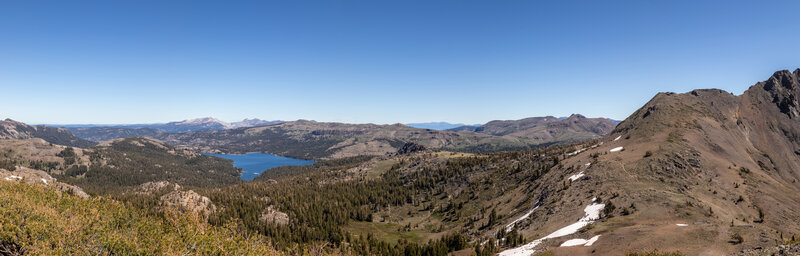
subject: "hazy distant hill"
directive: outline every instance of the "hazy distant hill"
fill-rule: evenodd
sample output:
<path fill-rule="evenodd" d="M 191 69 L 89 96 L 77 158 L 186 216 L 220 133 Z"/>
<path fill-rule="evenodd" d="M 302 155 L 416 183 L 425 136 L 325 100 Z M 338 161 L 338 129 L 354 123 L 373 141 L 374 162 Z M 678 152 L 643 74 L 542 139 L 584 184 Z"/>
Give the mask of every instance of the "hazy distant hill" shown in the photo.
<path fill-rule="evenodd" d="M 266 126 L 223 130 L 190 132 L 177 134 L 160 134 L 156 138 L 175 145 L 198 147 L 200 150 L 230 153 L 263 152 L 304 159 L 338 158 L 362 155 L 382 155 L 395 152 L 407 142 L 414 142 L 429 148 L 435 148 L 477 151 L 489 151 L 505 149 L 525 148 L 535 146 L 536 142 L 510 137 L 493 136 L 469 132 L 460 132 L 429 130 L 410 127 L 401 124 L 389 125 L 329 123 L 301 120 Z"/>
<path fill-rule="evenodd" d="M 161 133 L 177 133 L 194 131 L 213 130 L 219 130 L 268 125 L 279 123 L 282 121 L 269 121 L 257 119 L 244 119 L 243 121 L 228 123 L 212 117 L 208 117 L 160 124 L 140 124 L 118 125 L 63 125 L 78 137 L 85 139 L 98 142 L 112 139 L 144 136 L 149 137 L 153 137 Z"/>
<path fill-rule="evenodd" d="M 579 114 L 575 114 L 565 118 L 558 118 L 550 116 L 542 117 L 534 117 L 517 120 L 495 120 L 479 126 L 463 126 L 450 129 L 450 131 L 469 131 L 498 136 L 510 136 L 535 140 L 540 141 L 555 141 L 560 142 L 585 140 L 590 139 L 597 138 L 608 133 L 617 125 L 607 118 L 587 118 Z"/>
<path fill-rule="evenodd" d="M 467 126 L 467 125 L 460 123 L 455 124 L 451 123 L 443 122 L 430 122 L 426 123 L 410 123 L 404 124 L 407 126 L 424 129 L 443 130 L 447 130 L 459 127 Z"/>
<path fill-rule="evenodd" d="M 40 138 L 46 141 L 54 144 L 77 147 L 84 148 L 94 145 L 95 143 L 75 136 L 66 129 L 62 128 L 49 127 L 41 125 L 36 126 L 32 126 L 9 119 L 6 119 L 0 122 L 0 139 L 21 139 Z"/>

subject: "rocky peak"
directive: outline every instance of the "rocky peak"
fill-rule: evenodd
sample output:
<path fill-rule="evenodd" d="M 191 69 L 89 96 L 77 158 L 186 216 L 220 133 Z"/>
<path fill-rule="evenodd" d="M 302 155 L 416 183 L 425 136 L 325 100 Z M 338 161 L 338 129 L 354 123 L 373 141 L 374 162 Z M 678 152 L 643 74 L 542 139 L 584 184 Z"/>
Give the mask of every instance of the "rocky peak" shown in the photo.
<path fill-rule="evenodd" d="M 790 118 L 796 118 L 800 117 L 800 110 L 798 110 L 800 95 L 800 69 L 796 69 L 794 73 L 784 70 L 776 72 L 766 81 L 757 84 L 755 87 L 760 88 L 767 92 L 768 100 L 776 104 L 781 113 L 785 114 Z"/>

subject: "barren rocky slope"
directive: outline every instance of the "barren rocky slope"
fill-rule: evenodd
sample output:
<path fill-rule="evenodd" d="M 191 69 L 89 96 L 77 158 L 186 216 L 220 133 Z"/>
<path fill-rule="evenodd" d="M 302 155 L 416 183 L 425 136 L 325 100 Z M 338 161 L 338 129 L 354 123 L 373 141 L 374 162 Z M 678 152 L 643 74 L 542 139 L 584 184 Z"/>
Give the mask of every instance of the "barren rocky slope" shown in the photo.
<path fill-rule="evenodd" d="M 616 207 L 583 234 L 566 236 L 561 239 L 600 237 L 592 246 L 557 247 L 562 241 L 537 246 L 534 250 L 540 252 L 550 248 L 558 255 L 573 255 L 588 254 L 615 255 L 627 250 L 645 250 L 656 249 L 682 252 L 691 255 L 723 255 L 749 248 L 766 247 L 785 242 L 800 232 L 800 184 L 800 120 L 797 101 L 800 96 L 800 70 L 777 72 L 765 82 L 758 83 L 739 96 L 719 90 L 696 90 L 685 94 L 661 93 L 624 121 L 597 148 L 589 148 L 565 159 L 562 163 L 566 166 L 580 166 L 579 170 L 564 174 L 575 178 L 557 201 L 571 203 L 563 199 L 600 192 L 613 195 L 613 199 L 605 201 L 607 210 L 610 203 Z M 529 226 L 520 230 L 524 234 L 542 237 L 541 226 Z M 566 211 L 552 211 L 553 215 L 571 215 Z M 533 223 L 540 216 L 533 214 Z"/>

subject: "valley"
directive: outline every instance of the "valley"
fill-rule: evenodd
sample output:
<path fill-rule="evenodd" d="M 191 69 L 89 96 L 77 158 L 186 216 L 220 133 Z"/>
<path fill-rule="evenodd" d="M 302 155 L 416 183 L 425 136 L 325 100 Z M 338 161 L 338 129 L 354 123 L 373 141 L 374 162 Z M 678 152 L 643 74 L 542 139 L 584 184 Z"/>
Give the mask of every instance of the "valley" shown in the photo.
<path fill-rule="evenodd" d="M 237 227 L 236 244 L 267 240 L 269 254 L 444 255 L 617 255 L 621 253 L 658 251 L 677 255 L 727 255 L 750 250 L 797 245 L 800 214 L 800 172 L 800 122 L 800 71 L 780 71 L 737 96 L 718 89 L 695 90 L 685 93 L 660 93 L 618 125 L 606 119 L 589 119 L 577 114 L 563 119 L 549 117 L 489 122 L 470 131 L 434 131 L 398 125 L 361 125 L 296 121 L 253 127 L 157 134 L 153 138 L 137 137 L 111 140 L 77 147 L 68 131 L 40 138 L 22 123 L 4 126 L 7 138 L 0 143 L 0 173 L 6 177 L 0 187 L 24 198 L 46 193 L 48 199 L 24 206 L 36 212 L 60 207 L 53 200 L 69 200 L 88 208 L 104 204 L 121 204 L 158 224 L 177 216 L 194 216 L 194 225 L 216 231 L 203 239 L 213 239 L 230 227 Z M 256 175 L 240 159 L 254 156 L 198 152 L 242 153 L 247 152 L 270 152 L 316 160 L 290 163 Z M 50 253 L 37 241 L 23 239 L 4 228 L 0 236 L 35 253 Z M 127 252 L 131 245 L 103 248 L 110 252 Z M 61 225 L 57 218 L 43 225 Z M 247 177 L 234 165 L 252 173 Z"/>

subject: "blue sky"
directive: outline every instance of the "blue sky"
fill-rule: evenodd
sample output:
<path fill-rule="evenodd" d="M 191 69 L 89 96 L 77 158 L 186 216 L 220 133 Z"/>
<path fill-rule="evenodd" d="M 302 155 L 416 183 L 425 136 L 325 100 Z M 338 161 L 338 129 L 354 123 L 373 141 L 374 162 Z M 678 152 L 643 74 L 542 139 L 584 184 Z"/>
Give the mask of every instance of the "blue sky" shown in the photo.
<path fill-rule="evenodd" d="M 208 116 L 230 121 L 251 117 L 286 120 L 302 119 L 362 123 L 385 123 L 443 121 L 469 123 L 547 115 L 564 116 L 574 113 L 623 119 L 660 91 L 684 92 L 696 88 L 721 88 L 738 94 L 756 82 L 768 78 L 775 70 L 800 68 L 800 36 L 797 32 L 799 1 L 437 1 L 6 1 L 0 2 L 0 91 L 0 116 L 31 123 L 153 123 Z"/>

